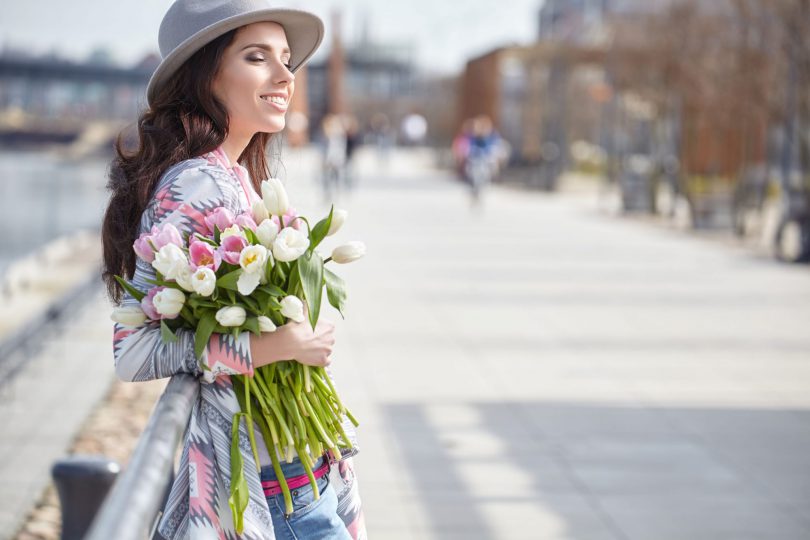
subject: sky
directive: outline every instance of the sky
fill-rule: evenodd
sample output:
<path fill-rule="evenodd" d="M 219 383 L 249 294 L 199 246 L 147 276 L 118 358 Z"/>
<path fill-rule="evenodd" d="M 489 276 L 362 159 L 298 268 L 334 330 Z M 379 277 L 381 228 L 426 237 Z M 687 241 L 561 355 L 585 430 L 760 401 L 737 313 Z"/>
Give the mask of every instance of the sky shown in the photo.
<path fill-rule="evenodd" d="M 537 12 L 543 0 L 407 0 L 341 0 L 291 0 L 279 5 L 313 11 L 325 20 L 327 31 L 325 43 L 330 40 L 333 27 L 330 14 L 336 8 L 341 10 L 343 21 L 341 25 L 344 42 L 352 42 L 364 25 L 373 41 L 411 46 L 416 64 L 429 72 L 450 74 L 460 72 L 467 60 L 502 45 L 532 42 L 536 33 Z M 157 52 L 157 35 L 160 22 L 171 0 L 131 0 L 112 2 L 108 0 L 46 0 L 42 2 L 6 1 L 0 21 L 0 47 L 28 50 L 34 54 L 55 51 L 62 56 L 76 60 L 86 58 L 92 50 L 102 47 L 110 51 L 114 60 L 123 65 L 132 65 L 149 52 Z M 327 51 L 322 45 L 320 53 Z"/>

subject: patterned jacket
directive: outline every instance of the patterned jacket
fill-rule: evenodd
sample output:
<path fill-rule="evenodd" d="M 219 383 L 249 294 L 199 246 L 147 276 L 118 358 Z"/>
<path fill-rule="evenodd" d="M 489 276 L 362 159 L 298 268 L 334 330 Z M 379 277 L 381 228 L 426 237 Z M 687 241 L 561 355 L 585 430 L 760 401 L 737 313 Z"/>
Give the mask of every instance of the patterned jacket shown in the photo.
<path fill-rule="evenodd" d="M 116 373 L 124 381 L 141 381 L 166 377 L 183 372 L 198 376 L 202 385 L 198 400 L 194 405 L 185 434 L 180 463 L 158 530 L 165 539 L 244 539 L 271 540 L 275 538 L 267 501 L 264 496 L 244 423 L 238 428 L 250 498 L 244 517 L 244 531 L 240 536 L 235 532 L 228 500 L 230 488 L 230 456 L 232 417 L 239 409 L 229 375 L 254 373 L 247 331 L 236 339 L 226 334 L 213 334 L 201 359 L 211 368 L 210 372 L 202 370 L 194 351 L 194 331 L 180 328 L 175 343 L 162 343 L 158 324 L 149 323 L 135 328 L 115 324 L 113 341 Z M 251 203 L 259 198 L 252 186 L 246 169 L 238 164 L 231 167 L 224 152 L 219 148 L 202 156 L 175 164 L 164 172 L 140 221 L 140 232 L 150 231 L 153 225 L 172 223 L 183 234 L 205 231 L 204 217 L 214 208 L 224 206 L 236 215 L 251 209 Z M 356 433 L 352 424 L 347 421 L 345 428 L 355 448 L 346 452 L 331 474 L 339 497 L 338 511 L 354 539 L 365 538 L 363 519 L 351 458 L 357 452 Z M 155 271 L 149 263 L 138 257 L 132 284 L 144 292 L 151 286 L 146 280 L 155 278 Z M 125 295 L 122 306 L 139 305 L 133 297 Z"/>

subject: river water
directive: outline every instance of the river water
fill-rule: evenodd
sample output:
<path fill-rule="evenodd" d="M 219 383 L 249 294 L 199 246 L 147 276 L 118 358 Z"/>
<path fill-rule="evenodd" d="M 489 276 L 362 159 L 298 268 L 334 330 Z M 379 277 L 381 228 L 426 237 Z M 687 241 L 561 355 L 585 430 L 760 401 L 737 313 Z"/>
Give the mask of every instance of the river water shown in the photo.
<path fill-rule="evenodd" d="M 106 186 L 106 172 L 110 158 L 85 158 L 78 160 L 64 157 L 55 152 L 41 151 L 24 151 L 0 149 L 0 277 L 12 261 L 34 251 L 54 238 L 83 229 L 98 231 L 107 200 Z"/>

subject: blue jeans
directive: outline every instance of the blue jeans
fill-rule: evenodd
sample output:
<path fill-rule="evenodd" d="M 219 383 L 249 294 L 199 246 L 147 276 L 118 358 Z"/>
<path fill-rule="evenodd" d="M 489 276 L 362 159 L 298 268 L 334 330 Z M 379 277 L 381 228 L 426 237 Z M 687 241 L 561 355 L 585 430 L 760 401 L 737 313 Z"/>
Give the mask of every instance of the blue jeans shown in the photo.
<path fill-rule="evenodd" d="M 281 540 L 352 540 L 347 528 L 337 512 L 337 495 L 327 473 L 316 480 L 320 496 L 316 502 L 312 486 L 308 484 L 290 490 L 293 506 L 293 513 L 288 517 L 284 517 L 285 505 L 282 493 L 268 496 L 267 500 L 271 515 L 276 539 Z M 291 463 L 281 462 L 282 471 L 286 479 L 305 474 L 305 470 L 297 456 Z M 272 466 L 261 467 L 261 481 L 277 480 Z M 317 470 L 323 463 L 323 456 L 315 462 L 312 471 Z"/>

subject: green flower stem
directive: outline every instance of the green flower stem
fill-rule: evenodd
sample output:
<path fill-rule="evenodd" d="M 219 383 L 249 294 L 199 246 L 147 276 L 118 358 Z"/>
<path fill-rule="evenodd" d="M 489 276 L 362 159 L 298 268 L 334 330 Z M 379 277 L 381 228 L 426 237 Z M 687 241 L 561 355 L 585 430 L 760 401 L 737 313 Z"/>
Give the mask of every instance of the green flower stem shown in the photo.
<path fill-rule="evenodd" d="M 253 392 L 253 395 L 259 402 L 261 410 L 261 415 L 268 424 L 272 437 L 272 441 L 274 445 L 280 445 L 278 434 L 275 423 L 273 419 L 273 413 L 270 409 L 261 391 Z M 260 377 L 256 377 L 254 381 L 260 381 Z"/>
<path fill-rule="evenodd" d="M 334 412 L 337 414 L 340 410 L 336 411 L 337 404 L 333 397 L 329 393 L 328 389 L 325 389 L 324 386 L 318 385 L 316 383 L 314 390 L 315 395 L 319 396 L 321 401 Z"/>
<path fill-rule="evenodd" d="M 297 451 L 303 465 L 313 491 L 314 499 L 317 500 L 320 498 L 319 489 L 312 470 L 312 465 L 303 445 L 303 444 L 296 444 Z"/>
<path fill-rule="evenodd" d="M 312 383 L 310 374 L 310 370 L 308 365 L 303 365 L 304 384 L 304 388 L 307 393 L 312 392 Z"/>
<path fill-rule="evenodd" d="M 303 364 L 296 362 L 295 369 L 293 373 L 293 386 L 296 395 L 300 395 L 303 390 L 303 379 L 302 372 Z"/>
<path fill-rule="evenodd" d="M 304 397 L 310 404 L 315 411 L 323 427 L 327 428 L 328 432 L 330 436 L 334 435 L 334 430 L 331 429 L 333 422 L 333 416 L 327 414 L 322 406 L 321 401 L 317 395 L 310 394 Z"/>
<path fill-rule="evenodd" d="M 255 433 L 251 408 L 250 376 L 243 376 L 245 394 L 246 412 L 247 425 L 246 430 L 247 430 L 255 462 L 255 466 L 258 472 L 260 472 L 260 468 L 259 459 L 255 437 Z"/>
<path fill-rule="evenodd" d="M 323 435 L 318 435 L 314 422 L 311 417 L 307 417 L 307 424 L 309 427 L 309 432 L 311 433 L 311 437 L 316 441 L 317 450 L 321 453 L 325 450 L 324 443 L 322 441 Z"/>
<path fill-rule="evenodd" d="M 181 318 L 187 322 L 192 328 L 196 328 L 198 324 L 198 320 L 194 316 L 188 305 L 184 305 L 181 310 L 180 313 Z M 185 291 L 182 291 L 186 294 L 189 294 Z"/>
<path fill-rule="evenodd" d="M 260 391 L 254 391 L 254 396 L 257 400 L 262 411 L 266 415 L 271 414 L 267 400 L 265 396 L 265 392 L 263 388 L 261 383 L 263 382 L 259 374 L 257 372 L 254 376 L 254 381 L 258 387 Z"/>
<path fill-rule="evenodd" d="M 337 429 L 340 435 L 348 448 L 353 448 L 353 444 L 346 433 L 343 427 L 340 419 L 339 412 L 334 411 L 330 406 L 329 409 L 334 418 L 334 425 Z M 318 386 L 317 391 L 325 402 L 326 397 L 323 393 L 323 390 Z"/>
<path fill-rule="evenodd" d="M 292 452 L 294 447 L 291 445 L 287 445 L 286 448 L 286 452 L 285 459 L 288 464 L 292 463 L 293 459 L 293 457 Z"/>
<path fill-rule="evenodd" d="M 324 372 L 323 368 L 317 368 L 314 370 L 313 379 L 317 386 L 323 390 L 328 394 L 332 395 L 337 399 L 337 397 L 333 395 L 333 391 L 324 381 L 324 377 L 329 377 Z"/>
<path fill-rule="evenodd" d="M 292 502 L 289 487 L 281 469 L 278 457 L 274 449 L 269 453 L 274 471 L 283 493 L 283 497 L 285 504 L 285 516 L 288 517 L 293 511 Z"/>
<path fill-rule="evenodd" d="M 340 453 L 335 444 L 329 436 L 319 420 L 317 414 L 308 400 L 307 396 L 304 396 L 303 402 L 305 406 L 310 414 L 309 419 L 312 424 L 320 436 L 321 440 L 326 444 L 328 448 L 334 452 L 339 456 Z"/>
<path fill-rule="evenodd" d="M 287 405 L 287 410 L 291 411 L 294 422 L 298 429 L 301 434 L 306 433 L 306 429 L 304 421 L 301 415 L 296 402 L 291 393 L 284 387 L 284 400 Z"/>
<path fill-rule="evenodd" d="M 275 423 L 270 415 L 263 416 L 263 420 L 267 423 L 270 433 L 273 445 L 273 447 L 280 446 L 280 442 L 277 430 L 275 426 Z M 270 451 L 269 446 L 267 451 Z"/>
<path fill-rule="evenodd" d="M 281 411 L 280 411 L 275 399 L 273 399 L 265 382 L 261 376 L 256 377 L 257 384 L 266 395 L 268 406 L 278 420 L 280 428 L 286 439 L 289 444 L 294 444 L 292 435 Z"/>
<path fill-rule="evenodd" d="M 344 412 L 349 419 L 355 427 L 359 427 L 359 423 L 352 414 L 350 410 L 347 407 Z"/>
<path fill-rule="evenodd" d="M 331 390 L 330 394 L 335 397 L 338 402 L 340 406 L 341 413 L 345 412 L 346 409 L 339 397 L 339 395 L 332 382 L 331 378 L 324 368 L 319 368 L 319 372 Z"/>

